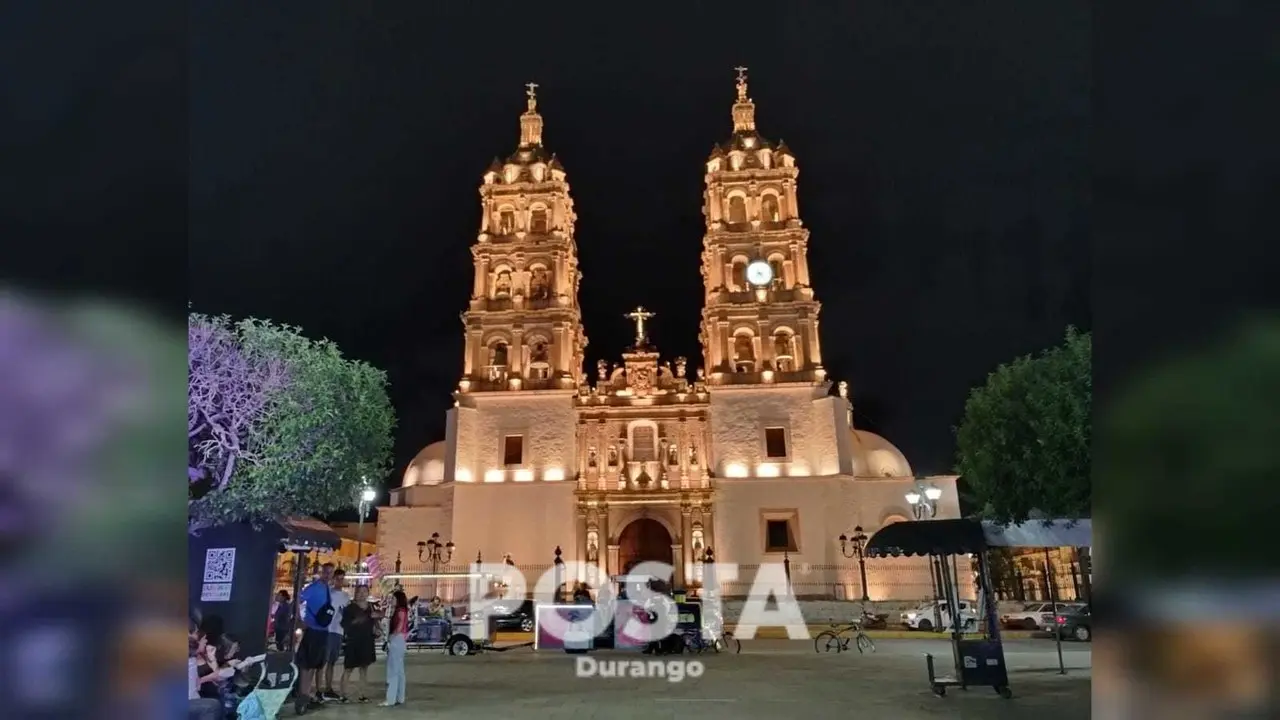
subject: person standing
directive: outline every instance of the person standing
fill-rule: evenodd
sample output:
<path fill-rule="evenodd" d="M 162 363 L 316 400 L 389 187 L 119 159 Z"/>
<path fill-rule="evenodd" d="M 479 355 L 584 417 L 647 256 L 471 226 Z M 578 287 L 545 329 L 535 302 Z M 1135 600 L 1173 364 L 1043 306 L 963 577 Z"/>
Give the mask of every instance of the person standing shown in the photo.
<path fill-rule="evenodd" d="M 331 598 L 331 583 L 334 565 L 326 562 L 321 568 L 319 576 L 304 588 L 298 597 L 302 604 L 303 634 L 296 653 L 295 660 L 299 670 L 295 710 L 300 715 L 323 706 L 319 693 L 321 674 L 327 660 L 329 637 L 328 630 L 335 614 Z"/>
<path fill-rule="evenodd" d="M 277 595 L 276 602 L 273 612 L 273 631 L 276 648 L 278 652 L 285 652 L 288 647 L 289 635 L 293 630 L 293 620 L 297 615 L 293 608 L 289 592 L 281 589 Z"/>
<path fill-rule="evenodd" d="M 394 603 L 390 618 L 387 657 L 387 689 L 385 702 L 381 703 L 381 707 L 390 707 L 395 705 L 404 704 L 406 687 L 405 660 L 407 649 L 407 637 L 409 621 L 408 612 L 408 600 L 403 590 L 396 590 L 393 594 Z"/>
<path fill-rule="evenodd" d="M 352 602 L 344 610 L 342 621 L 345 631 L 346 640 L 343 661 L 344 666 L 340 681 L 340 694 L 347 696 L 347 683 L 352 673 L 358 671 L 359 675 L 359 687 L 358 702 L 367 704 L 368 668 L 375 660 L 375 635 L 379 618 L 375 608 L 369 602 L 369 587 L 356 585 Z"/>
<path fill-rule="evenodd" d="M 350 603 L 350 596 L 344 591 L 345 573 L 344 569 L 336 569 L 333 574 L 331 584 L 331 603 L 334 609 L 334 617 L 328 628 L 328 640 L 326 662 L 324 670 L 324 689 L 322 699 L 345 703 L 347 699 L 345 695 L 335 691 L 333 682 L 336 666 L 342 657 L 344 630 L 342 623 L 344 610 Z"/>

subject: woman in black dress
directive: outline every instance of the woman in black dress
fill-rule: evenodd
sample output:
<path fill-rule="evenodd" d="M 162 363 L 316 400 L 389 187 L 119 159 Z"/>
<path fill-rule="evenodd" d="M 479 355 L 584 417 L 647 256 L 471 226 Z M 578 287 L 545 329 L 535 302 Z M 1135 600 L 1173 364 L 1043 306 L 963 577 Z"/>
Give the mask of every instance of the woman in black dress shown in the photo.
<path fill-rule="evenodd" d="M 344 667 L 340 682 L 340 694 L 347 697 L 347 683 L 353 671 L 359 671 L 360 692 L 357 701 L 363 703 L 369 702 L 366 692 L 368 667 L 375 661 L 375 638 L 380 618 L 374 607 L 369 602 L 369 588 L 365 586 L 356 586 L 353 599 L 344 609 L 341 623 L 345 632 Z"/>

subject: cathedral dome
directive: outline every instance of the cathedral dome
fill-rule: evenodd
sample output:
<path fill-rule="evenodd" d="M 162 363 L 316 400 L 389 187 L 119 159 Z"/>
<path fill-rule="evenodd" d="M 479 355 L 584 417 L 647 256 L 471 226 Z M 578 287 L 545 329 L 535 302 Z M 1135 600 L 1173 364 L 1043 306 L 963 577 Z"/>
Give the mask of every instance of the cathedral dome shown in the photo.
<path fill-rule="evenodd" d="M 401 487 L 409 487 L 417 485 L 436 485 L 443 482 L 447 449 L 446 441 L 440 441 L 428 445 L 419 452 L 406 468 Z"/>
<path fill-rule="evenodd" d="M 861 477 L 912 477 L 913 473 L 906 458 L 898 448 L 881 436 L 866 430 L 851 429 L 855 456 L 855 475 Z"/>

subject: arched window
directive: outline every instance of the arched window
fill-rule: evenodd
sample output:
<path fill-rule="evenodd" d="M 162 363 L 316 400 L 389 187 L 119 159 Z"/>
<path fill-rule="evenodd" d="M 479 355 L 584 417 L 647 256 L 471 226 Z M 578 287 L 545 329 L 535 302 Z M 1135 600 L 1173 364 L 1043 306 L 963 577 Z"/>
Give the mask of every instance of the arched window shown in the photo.
<path fill-rule="evenodd" d="M 794 362 L 794 348 L 793 337 L 788 331 L 779 331 L 774 336 L 774 348 L 775 362 L 778 370 L 782 372 L 788 372 L 795 369 Z"/>
<path fill-rule="evenodd" d="M 504 341 L 499 341 L 492 346 L 491 353 L 491 360 L 490 364 L 499 368 L 507 368 L 509 364 L 509 351 L 508 346 Z"/>
<path fill-rule="evenodd" d="M 780 220 L 780 212 L 777 197 L 771 194 L 765 194 L 762 199 L 762 220 L 776 222 Z"/>
<path fill-rule="evenodd" d="M 734 363 L 735 371 L 740 372 L 755 372 L 754 338 L 749 334 L 743 333 L 735 336 L 734 341 Z"/>
<path fill-rule="evenodd" d="M 742 291 L 747 287 L 746 270 L 748 264 L 745 259 L 735 259 L 732 265 L 731 278 L 730 277 L 731 290 L 736 291 Z"/>
<path fill-rule="evenodd" d="M 537 207 L 532 210 L 531 217 L 530 232 L 535 233 L 546 233 L 548 230 L 548 213 L 546 209 L 541 207 Z"/>
<path fill-rule="evenodd" d="M 505 207 L 500 210 L 499 217 L 499 226 L 498 230 L 500 234 L 505 235 L 512 234 L 515 230 L 515 210 L 509 207 Z"/>
<path fill-rule="evenodd" d="M 743 223 L 747 222 L 747 218 L 745 198 L 739 195 L 734 195 L 729 200 L 729 223 Z"/>
<path fill-rule="evenodd" d="M 535 266 L 531 268 L 530 287 L 530 298 L 535 301 L 548 299 L 550 295 L 550 289 L 549 274 L 546 268 L 541 266 Z"/>
<path fill-rule="evenodd" d="M 781 257 L 775 256 L 768 261 L 772 271 L 772 283 L 776 288 L 780 288 L 784 286 L 784 264 Z"/>
<path fill-rule="evenodd" d="M 511 273 L 509 269 L 503 268 L 498 270 L 495 277 L 494 297 L 500 299 L 505 298 L 509 298 L 511 293 Z"/>

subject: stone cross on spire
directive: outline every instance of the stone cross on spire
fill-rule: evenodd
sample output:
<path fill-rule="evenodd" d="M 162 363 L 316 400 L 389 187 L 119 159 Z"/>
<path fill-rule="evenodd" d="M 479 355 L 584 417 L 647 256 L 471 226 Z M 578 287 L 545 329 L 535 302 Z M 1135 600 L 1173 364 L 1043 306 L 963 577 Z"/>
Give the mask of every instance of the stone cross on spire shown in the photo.
<path fill-rule="evenodd" d="M 737 75 L 737 100 L 733 106 L 732 111 L 735 133 L 755 133 L 754 106 L 747 93 L 747 67 L 739 66 L 735 68 Z"/>
<path fill-rule="evenodd" d="M 638 306 L 634 311 L 623 316 L 636 322 L 636 348 L 647 346 L 647 335 L 645 331 L 645 321 L 656 316 L 656 314 L 648 311 L 642 306 Z"/>
<path fill-rule="evenodd" d="M 527 148 L 542 144 L 542 135 L 543 123 L 542 118 L 536 111 L 537 102 L 536 93 L 537 83 L 530 82 L 525 85 L 527 98 L 527 111 L 521 115 L 520 121 L 521 125 L 521 132 L 520 147 Z"/>

